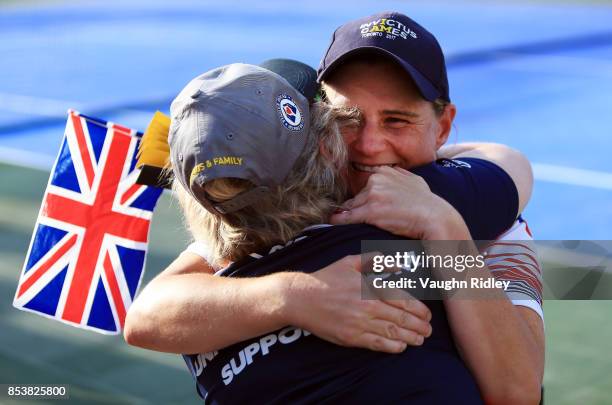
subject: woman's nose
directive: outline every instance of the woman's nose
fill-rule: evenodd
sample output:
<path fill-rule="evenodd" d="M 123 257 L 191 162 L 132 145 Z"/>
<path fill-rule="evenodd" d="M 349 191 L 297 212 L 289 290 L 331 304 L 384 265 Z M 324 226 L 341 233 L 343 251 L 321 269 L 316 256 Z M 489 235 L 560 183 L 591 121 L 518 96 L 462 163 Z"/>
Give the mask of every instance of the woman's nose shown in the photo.
<path fill-rule="evenodd" d="M 368 123 L 367 123 L 361 127 L 357 134 L 352 146 L 356 151 L 363 155 L 372 156 L 380 153 L 384 151 L 386 147 L 386 143 L 382 135 L 376 126 Z"/>

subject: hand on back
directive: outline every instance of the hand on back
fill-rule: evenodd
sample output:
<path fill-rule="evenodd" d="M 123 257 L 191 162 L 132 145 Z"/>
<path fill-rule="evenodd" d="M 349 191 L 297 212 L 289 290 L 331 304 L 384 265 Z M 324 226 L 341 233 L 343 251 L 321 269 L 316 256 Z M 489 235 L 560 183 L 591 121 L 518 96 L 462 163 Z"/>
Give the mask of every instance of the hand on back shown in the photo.
<path fill-rule="evenodd" d="M 421 345 L 426 337 L 431 336 L 431 312 L 423 303 L 413 298 L 407 293 L 401 292 L 405 299 L 384 300 L 366 299 L 362 298 L 361 278 L 362 258 L 359 254 L 345 257 L 314 273 L 295 273 L 290 286 L 288 298 L 289 319 L 296 325 L 308 330 L 321 338 L 343 346 L 356 347 L 391 353 L 401 353 L 408 345 L 415 346 Z M 367 261 L 367 255 L 362 259 Z"/>

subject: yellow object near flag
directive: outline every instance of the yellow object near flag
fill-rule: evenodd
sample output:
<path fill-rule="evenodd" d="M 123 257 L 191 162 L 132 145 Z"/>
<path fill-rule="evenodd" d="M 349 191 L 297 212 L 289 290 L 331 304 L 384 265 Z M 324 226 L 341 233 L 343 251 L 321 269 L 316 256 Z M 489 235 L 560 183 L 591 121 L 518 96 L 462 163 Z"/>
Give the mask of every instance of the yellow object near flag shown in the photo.
<path fill-rule="evenodd" d="M 164 187 L 169 188 L 171 181 L 171 177 L 169 157 L 170 151 L 168 143 L 168 137 L 171 119 L 160 111 L 156 111 L 145 132 L 138 149 L 136 168 L 142 169 L 136 183 Z"/>

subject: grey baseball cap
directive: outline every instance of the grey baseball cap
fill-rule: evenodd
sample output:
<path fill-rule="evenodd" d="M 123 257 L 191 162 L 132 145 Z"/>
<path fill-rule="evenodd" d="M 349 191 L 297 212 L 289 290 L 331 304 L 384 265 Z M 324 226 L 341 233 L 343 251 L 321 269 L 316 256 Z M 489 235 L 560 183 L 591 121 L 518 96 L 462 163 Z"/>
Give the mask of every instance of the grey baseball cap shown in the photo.
<path fill-rule="evenodd" d="M 280 184 L 285 180 L 304 148 L 309 130 L 309 100 L 280 75 L 260 66 L 236 63 L 216 68 L 193 79 L 180 93 L 171 104 L 171 124 L 169 136 L 170 158 L 175 177 L 210 212 L 227 213 L 238 210 L 256 201 L 272 187 Z M 250 181 L 255 187 L 228 201 L 217 203 L 208 199 L 203 186 L 211 180 L 219 178 L 236 178 Z"/>

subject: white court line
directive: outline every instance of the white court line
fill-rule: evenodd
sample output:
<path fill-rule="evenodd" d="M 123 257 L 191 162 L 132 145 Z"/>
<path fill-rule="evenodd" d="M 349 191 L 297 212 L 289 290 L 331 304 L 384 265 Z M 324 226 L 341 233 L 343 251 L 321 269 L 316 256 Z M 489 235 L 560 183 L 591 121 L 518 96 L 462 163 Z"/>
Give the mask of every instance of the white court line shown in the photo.
<path fill-rule="evenodd" d="M 40 153 L 27 151 L 19 149 L 1 146 L 0 147 L 0 162 L 10 164 L 16 166 L 41 170 L 46 171 L 50 171 L 55 161 L 56 157 Z"/>
<path fill-rule="evenodd" d="M 541 163 L 532 163 L 535 180 L 600 189 L 612 190 L 612 173 L 575 168 Z M 17 166 L 48 171 L 52 168 L 55 158 L 48 155 L 34 152 L 30 152 L 13 148 L 0 146 L 0 162 L 11 164 Z"/>
<path fill-rule="evenodd" d="M 78 109 L 74 106 L 79 106 L 82 104 L 73 101 L 27 96 L 0 92 L 0 109 L 3 111 L 33 115 L 52 117 L 65 116 L 66 112 L 69 108 Z"/>
<path fill-rule="evenodd" d="M 91 103 L 87 104 L 73 101 L 36 97 L 21 95 L 0 92 L 0 111 L 55 118 L 66 117 L 66 112 L 70 109 L 84 112 L 101 110 L 113 108 L 114 104 Z M 116 111 L 122 114 L 136 114 L 151 113 L 151 109 L 125 108 L 121 108 Z M 161 96 L 158 98 L 171 98 L 167 96 Z"/>
<path fill-rule="evenodd" d="M 597 171 L 581 169 L 555 165 L 539 163 L 532 163 L 533 170 L 535 179 L 539 181 L 544 181 L 570 185 L 580 186 L 608 190 L 612 190 L 612 173 Z"/>

